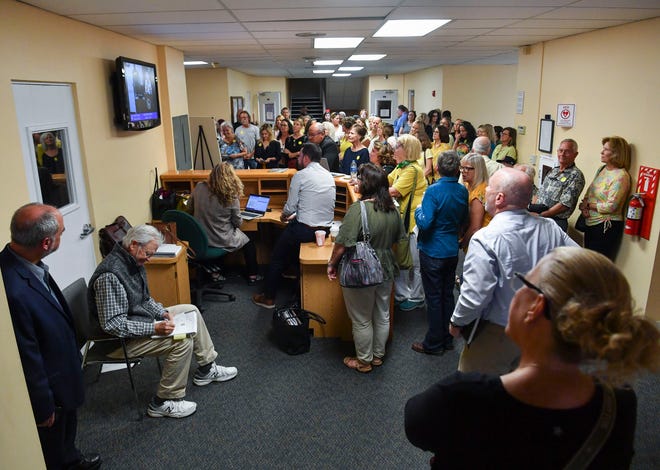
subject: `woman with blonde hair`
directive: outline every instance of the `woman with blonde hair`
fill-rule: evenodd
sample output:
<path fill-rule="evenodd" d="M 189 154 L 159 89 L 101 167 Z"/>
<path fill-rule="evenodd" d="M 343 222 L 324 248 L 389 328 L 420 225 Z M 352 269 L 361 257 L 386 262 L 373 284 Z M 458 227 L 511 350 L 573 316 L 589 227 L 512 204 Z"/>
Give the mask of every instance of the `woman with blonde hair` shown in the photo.
<path fill-rule="evenodd" d="M 510 305 L 506 333 L 521 349 L 519 365 L 513 372 L 500 376 L 456 372 L 407 402 L 405 413 L 406 436 L 416 447 L 435 453 L 431 468 L 529 468 L 532 462 L 540 462 L 543 468 L 629 468 L 632 460 L 636 417 L 636 394 L 629 386 L 612 387 L 642 369 L 658 370 L 660 358 L 659 331 L 653 323 L 634 313 L 630 286 L 621 271 L 606 257 L 596 252 L 576 247 L 560 247 L 546 255 L 530 273 L 516 273 L 514 279 L 519 287 Z"/>
<path fill-rule="evenodd" d="M 483 157 L 479 154 L 472 152 L 462 157 L 461 162 L 460 170 L 464 184 L 468 190 L 469 194 L 468 198 L 469 212 L 469 225 L 461 240 L 461 247 L 466 251 L 473 234 L 479 229 L 488 225 L 492 217 L 485 209 L 486 197 L 486 187 L 488 184 L 488 173 Z"/>
<path fill-rule="evenodd" d="M 602 164 L 579 207 L 585 217 L 586 227 L 584 239 L 584 247 L 597 251 L 614 261 L 621 243 L 624 225 L 623 215 L 631 185 L 631 178 L 628 172 L 630 165 L 630 146 L 624 138 L 616 136 L 602 138 L 602 149 L 600 155 Z"/>
<path fill-rule="evenodd" d="M 373 163 L 383 170 L 387 175 L 393 171 L 396 165 L 396 161 L 394 158 L 392 149 L 387 142 L 375 141 L 377 142 L 373 142 L 373 146 L 369 154 L 370 163 Z"/>
<path fill-rule="evenodd" d="M 270 124 L 263 124 L 260 129 L 261 140 L 256 143 L 254 155 L 255 161 L 259 164 L 261 168 L 277 168 L 280 157 L 280 145 L 274 138 L 273 130 Z"/>
<path fill-rule="evenodd" d="M 243 195 L 243 184 L 236 174 L 233 167 L 228 163 L 221 163 L 213 167 L 207 181 L 198 183 L 194 189 L 189 204 L 194 216 L 206 231 L 210 246 L 221 248 L 229 252 L 233 252 L 242 249 L 247 269 L 248 284 L 253 285 L 262 278 L 258 274 L 258 267 L 255 246 L 247 236 L 240 229 L 242 222 L 239 198 Z"/>
<path fill-rule="evenodd" d="M 415 208 L 421 203 L 427 184 L 423 171 L 418 162 L 422 149 L 420 142 L 417 138 L 409 134 L 404 134 L 397 139 L 394 151 L 394 156 L 397 166 L 388 176 L 390 195 L 398 200 L 401 218 L 404 222 L 404 227 L 409 238 L 409 247 L 413 266 L 409 269 L 402 269 L 395 279 L 395 300 L 401 310 L 408 311 L 424 306 L 424 297 L 420 268 L 419 254 L 414 230 L 416 226 L 414 214 Z"/>
<path fill-rule="evenodd" d="M 476 130 L 477 136 L 484 136 L 489 139 L 491 143 L 490 153 L 491 155 L 497 144 L 497 138 L 493 126 L 490 124 L 481 124 Z"/>

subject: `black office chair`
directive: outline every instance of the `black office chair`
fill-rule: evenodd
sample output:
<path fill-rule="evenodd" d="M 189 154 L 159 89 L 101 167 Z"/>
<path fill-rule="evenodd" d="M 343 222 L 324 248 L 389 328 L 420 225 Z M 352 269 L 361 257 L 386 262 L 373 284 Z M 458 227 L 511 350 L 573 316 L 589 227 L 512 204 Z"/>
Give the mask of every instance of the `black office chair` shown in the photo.
<path fill-rule="evenodd" d="M 201 310 L 203 296 L 209 295 L 226 297 L 228 301 L 236 301 L 236 296 L 222 291 L 223 284 L 219 281 L 208 283 L 202 278 L 210 274 L 215 263 L 228 253 L 225 249 L 209 246 L 207 234 L 204 229 L 195 218 L 186 212 L 175 210 L 168 210 L 162 216 L 162 222 L 176 222 L 178 238 L 187 242 L 194 252 L 194 257 L 188 257 L 189 265 L 196 268 L 195 284 L 193 288 L 194 296 L 194 304 Z"/>
<path fill-rule="evenodd" d="M 143 418 L 143 410 L 140 405 L 132 373 L 132 366 L 138 364 L 144 358 L 140 356 L 128 356 L 125 339 L 108 334 L 102 330 L 96 318 L 92 318 L 89 309 L 87 290 L 87 286 L 84 278 L 80 278 L 61 291 L 72 313 L 79 348 L 83 348 L 82 368 L 91 365 L 99 364 L 98 372 L 95 381 L 99 380 L 103 364 L 125 364 L 135 401 L 139 420 Z M 124 356 L 118 359 L 107 355 L 121 347 L 123 350 Z M 160 371 L 160 362 L 158 366 Z"/>

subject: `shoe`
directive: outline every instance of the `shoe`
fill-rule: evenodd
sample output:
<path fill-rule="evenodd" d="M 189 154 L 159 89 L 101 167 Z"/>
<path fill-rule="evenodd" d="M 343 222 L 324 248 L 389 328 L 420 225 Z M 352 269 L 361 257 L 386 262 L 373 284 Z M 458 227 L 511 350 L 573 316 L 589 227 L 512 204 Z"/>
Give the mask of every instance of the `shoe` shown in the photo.
<path fill-rule="evenodd" d="M 348 367 L 362 373 L 367 373 L 372 371 L 372 364 L 366 364 L 361 361 L 355 357 L 349 357 L 351 356 L 343 358 L 343 363 Z"/>
<path fill-rule="evenodd" d="M 298 279 L 299 273 L 293 270 L 287 270 L 281 274 L 282 277 L 288 279 Z"/>
<path fill-rule="evenodd" d="M 193 379 L 194 385 L 201 386 L 207 385 L 213 382 L 223 382 L 235 378 L 238 372 L 236 367 L 226 367 L 213 363 L 208 373 L 204 374 L 200 373 L 199 368 L 195 373 Z"/>
<path fill-rule="evenodd" d="M 266 294 L 255 294 L 252 298 L 253 303 L 264 308 L 271 309 L 275 308 L 275 303 L 273 299 L 269 299 L 264 295 Z"/>
<path fill-rule="evenodd" d="M 154 403 L 150 403 L 147 409 L 147 414 L 151 417 L 157 418 L 161 417 L 182 418 L 186 417 L 192 414 L 196 411 L 197 404 L 195 402 L 179 399 L 181 400 L 166 400 L 162 405 L 158 406 Z"/>
<path fill-rule="evenodd" d="M 441 348 L 437 350 L 433 350 L 433 351 L 425 349 L 422 343 L 418 342 L 414 342 L 410 348 L 416 352 L 431 355 L 437 355 L 439 356 L 444 354 L 445 350 L 444 348 Z"/>
<path fill-rule="evenodd" d="M 257 282 L 263 281 L 264 277 L 260 275 L 257 275 L 253 277 L 252 276 L 248 277 L 247 283 L 249 286 L 253 286 L 256 285 Z"/>
<path fill-rule="evenodd" d="M 425 302 L 423 300 L 421 301 L 416 301 L 406 300 L 402 302 L 398 306 L 401 311 L 411 311 L 425 306 Z"/>
<path fill-rule="evenodd" d="M 99 454 L 95 453 L 91 453 L 85 455 L 81 454 L 79 460 L 75 463 L 67 467 L 70 470 L 92 470 L 100 468 L 102 461 Z"/>
<path fill-rule="evenodd" d="M 379 367 L 383 365 L 383 358 L 378 357 L 374 356 L 372 360 L 371 365 L 375 367 Z"/>

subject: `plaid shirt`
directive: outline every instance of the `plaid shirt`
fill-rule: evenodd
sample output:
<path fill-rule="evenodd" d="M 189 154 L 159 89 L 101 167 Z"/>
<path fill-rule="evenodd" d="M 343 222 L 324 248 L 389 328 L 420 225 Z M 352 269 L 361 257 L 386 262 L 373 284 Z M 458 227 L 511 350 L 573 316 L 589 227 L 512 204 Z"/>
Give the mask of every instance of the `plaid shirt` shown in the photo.
<path fill-rule="evenodd" d="M 162 315 L 165 311 L 163 305 L 157 302 L 151 297 L 141 306 L 148 312 L 153 315 L 152 321 L 148 321 L 146 317 L 135 316 L 129 317 L 129 304 L 125 289 L 117 277 L 111 273 L 104 273 L 99 276 L 94 283 L 95 298 L 100 325 L 106 331 L 120 337 L 140 337 L 149 336 L 155 334 L 154 322 L 162 320 Z"/>
<path fill-rule="evenodd" d="M 569 208 L 557 214 L 554 218 L 561 219 L 568 219 L 575 208 L 578 202 L 579 197 L 585 185 L 585 180 L 581 171 L 574 164 L 562 171 L 557 167 L 553 168 L 544 179 L 542 188 L 538 191 L 538 203 L 551 207 L 559 203 Z"/>

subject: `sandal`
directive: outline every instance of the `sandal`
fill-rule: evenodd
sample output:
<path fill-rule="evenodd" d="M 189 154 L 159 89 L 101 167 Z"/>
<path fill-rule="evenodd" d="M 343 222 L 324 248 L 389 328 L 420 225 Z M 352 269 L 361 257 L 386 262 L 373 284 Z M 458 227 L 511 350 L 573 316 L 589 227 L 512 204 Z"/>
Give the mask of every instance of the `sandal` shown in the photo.
<path fill-rule="evenodd" d="M 372 371 L 372 364 L 366 364 L 361 361 L 356 357 L 348 356 L 344 358 L 343 363 L 348 367 L 362 373 L 367 373 Z"/>
<path fill-rule="evenodd" d="M 372 361 L 371 364 L 372 366 L 377 367 L 382 366 L 383 364 L 383 358 L 374 356 Z"/>

